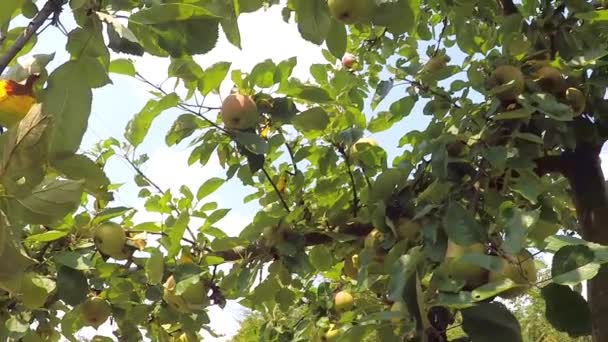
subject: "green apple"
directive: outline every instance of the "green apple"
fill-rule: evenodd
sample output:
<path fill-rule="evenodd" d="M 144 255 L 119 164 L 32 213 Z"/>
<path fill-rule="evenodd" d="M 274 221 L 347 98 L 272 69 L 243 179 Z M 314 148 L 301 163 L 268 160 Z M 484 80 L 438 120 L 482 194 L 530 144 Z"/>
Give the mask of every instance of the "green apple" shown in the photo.
<path fill-rule="evenodd" d="M 347 291 L 342 290 L 335 294 L 334 301 L 334 308 L 338 311 L 345 311 L 349 310 L 353 307 L 354 303 L 354 299 L 352 295 Z"/>
<path fill-rule="evenodd" d="M 474 288 L 486 283 L 488 275 L 488 271 L 481 266 L 461 260 L 461 257 L 468 254 L 485 254 L 486 250 L 485 245 L 479 243 L 475 243 L 468 246 L 459 245 L 450 240 L 448 240 L 445 258 L 445 263 L 448 274 L 452 278 L 464 281 L 467 288 Z"/>
<path fill-rule="evenodd" d="M 124 249 L 126 241 L 126 233 L 122 226 L 113 222 L 105 222 L 96 227 L 94 233 L 94 239 L 97 249 L 103 254 L 119 260 L 125 259 L 125 253 Z"/>
<path fill-rule="evenodd" d="M 85 325 L 92 326 L 97 328 L 101 325 L 108 319 L 111 314 L 111 307 L 109 303 L 104 299 L 100 297 L 95 296 L 87 299 L 81 304 L 79 310 L 82 321 Z"/>
<path fill-rule="evenodd" d="M 221 115 L 223 123 L 228 129 L 241 130 L 246 130 L 254 127 L 258 122 L 260 118 L 255 102 L 250 96 L 239 94 L 232 94 L 227 96 L 222 103 L 221 110 Z"/>
<path fill-rule="evenodd" d="M 510 289 L 499 294 L 502 298 L 514 298 L 527 292 L 531 285 L 537 281 L 537 271 L 532 254 L 525 249 L 515 257 L 510 258 L 510 260 L 502 259 L 502 267 L 500 272 L 490 272 L 489 279 L 490 282 L 508 278 L 520 286 Z"/>
<path fill-rule="evenodd" d="M 337 329 L 335 329 L 335 324 L 330 324 L 329 328 L 325 333 L 322 338 L 322 341 L 330 342 L 337 341 L 338 337 L 339 339 L 340 331 Z"/>
<path fill-rule="evenodd" d="M 559 97 L 563 94 L 567 87 L 567 84 L 561 72 L 557 69 L 553 67 L 549 66 L 543 66 L 535 72 L 536 79 L 535 80 L 538 85 L 545 91 Z"/>
<path fill-rule="evenodd" d="M 411 240 L 415 239 L 422 228 L 422 225 L 418 222 L 410 219 L 406 217 L 401 217 L 397 219 L 396 225 L 396 229 L 398 234 L 400 238 L 407 240 Z"/>
<path fill-rule="evenodd" d="M 352 254 L 354 255 L 349 255 L 345 257 L 344 261 L 343 272 L 346 276 L 352 279 L 357 279 L 358 275 L 359 265 L 359 258 L 358 254 Z"/>
<path fill-rule="evenodd" d="M 519 68 L 509 65 L 500 65 L 492 73 L 490 77 L 490 85 L 494 88 L 501 87 L 495 94 L 501 101 L 514 101 L 525 89 L 525 83 L 524 76 Z"/>
<path fill-rule="evenodd" d="M 353 24 L 365 21 L 369 19 L 374 9 L 375 5 L 374 0 L 329 0 L 328 3 L 329 11 L 335 19 L 345 24 Z"/>

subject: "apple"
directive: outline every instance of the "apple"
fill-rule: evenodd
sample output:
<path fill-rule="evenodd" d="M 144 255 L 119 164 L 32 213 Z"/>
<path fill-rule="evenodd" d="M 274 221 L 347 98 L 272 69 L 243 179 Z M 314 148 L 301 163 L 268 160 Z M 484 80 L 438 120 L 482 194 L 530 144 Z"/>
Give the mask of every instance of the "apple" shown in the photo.
<path fill-rule="evenodd" d="M 109 303 L 104 299 L 100 297 L 95 296 L 87 299 L 81 304 L 79 309 L 81 318 L 84 324 L 90 326 L 97 328 L 105 322 L 109 317 L 111 313 L 111 307 Z"/>
<path fill-rule="evenodd" d="M 418 222 L 405 217 L 399 217 L 397 220 L 396 229 L 398 234 L 400 238 L 407 240 L 411 240 L 415 239 L 422 228 L 422 225 Z"/>
<path fill-rule="evenodd" d="M 352 254 L 354 255 L 347 256 L 345 257 L 343 269 L 343 273 L 348 277 L 352 279 L 357 279 L 358 275 L 359 263 L 359 258 L 358 254 Z"/>
<path fill-rule="evenodd" d="M 511 258 L 513 260 L 502 259 L 502 267 L 500 272 L 490 272 L 489 279 L 490 282 L 508 278 L 520 286 L 508 290 L 500 293 L 499 295 L 504 298 L 514 298 L 527 292 L 531 285 L 537 281 L 537 271 L 532 254 L 525 249 L 516 256 Z"/>
<path fill-rule="evenodd" d="M 447 56 L 443 55 L 444 54 L 441 54 L 434 56 L 424 65 L 423 70 L 425 72 L 434 73 L 432 72 L 437 72 L 441 70 L 447 66 L 448 59 Z"/>
<path fill-rule="evenodd" d="M 520 69 L 514 66 L 508 65 L 500 65 L 492 73 L 490 77 L 490 84 L 493 88 L 500 87 L 500 90 L 497 91 L 495 95 L 502 101 L 513 101 L 525 90 L 525 84 L 524 77 Z"/>
<path fill-rule="evenodd" d="M 391 320 L 395 325 L 399 325 L 405 316 L 407 312 L 406 304 L 401 301 L 397 301 L 392 304 L 392 305 L 389 312 L 398 313 L 398 316 L 393 317 Z"/>
<path fill-rule="evenodd" d="M 352 295 L 347 291 L 342 290 L 335 294 L 334 301 L 334 306 L 337 311 L 345 311 L 349 310 L 353 307 L 354 303 L 354 299 Z"/>
<path fill-rule="evenodd" d="M 548 66 L 543 66 L 535 72 L 536 79 L 535 80 L 537 83 L 543 90 L 556 96 L 561 96 L 567 88 L 567 84 L 560 71 L 554 67 Z"/>
<path fill-rule="evenodd" d="M 258 123 L 260 117 L 255 103 L 251 97 L 247 95 L 238 94 L 234 93 L 226 97 L 222 103 L 221 110 L 221 115 L 223 123 L 228 129 L 245 130 L 252 128 Z"/>
<path fill-rule="evenodd" d="M 488 271 L 484 268 L 478 265 L 466 262 L 460 259 L 464 255 L 476 253 L 477 254 L 486 254 L 486 246 L 480 243 L 475 243 L 468 246 L 459 245 L 450 240 L 448 240 L 445 258 L 445 263 L 448 274 L 452 278 L 464 281 L 467 288 L 474 288 L 483 284 L 487 281 Z"/>
<path fill-rule="evenodd" d="M 341 62 L 343 67 L 347 69 L 351 69 L 356 62 L 357 61 L 355 56 L 351 54 L 347 53 L 342 58 Z"/>
<path fill-rule="evenodd" d="M 192 284 L 179 295 L 177 295 L 175 290 L 176 286 L 175 278 L 172 275 L 165 281 L 164 285 L 163 298 L 167 304 L 179 312 L 188 313 L 192 312 L 194 310 L 199 309 L 208 305 L 209 301 L 207 294 L 207 289 L 203 282 L 199 280 L 197 283 Z"/>
<path fill-rule="evenodd" d="M 374 250 L 378 248 L 379 248 L 382 241 L 383 235 L 378 229 L 374 228 L 366 237 L 364 241 L 364 247 L 370 249 Z"/>
<path fill-rule="evenodd" d="M 575 116 L 580 115 L 584 110 L 586 106 L 586 98 L 583 92 L 576 88 L 571 87 L 566 90 L 565 97 L 567 102 L 572 108 Z"/>
<path fill-rule="evenodd" d="M 125 231 L 121 225 L 113 222 L 105 222 L 96 227 L 94 231 L 94 241 L 97 248 L 102 254 L 106 255 L 118 260 L 126 259 L 128 255 L 125 251 L 126 235 Z"/>
<path fill-rule="evenodd" d="M 340 331 L 337 329 L 335 329 L 335 325 L 333 324 L 331 324 L 329 328 L 325 333 L 323 336 L 322 341 L 325 341 L 330 342 L 335 341 L 338 339 Z"/>
<path fill-rule="evenodd" d="M 364 21 L 370 17 L 374 9 L 374 0 L 329 0 L 328 3 L 329 10 L 332 16 L 337 20 L 345 24 L 356 24 Z"/>

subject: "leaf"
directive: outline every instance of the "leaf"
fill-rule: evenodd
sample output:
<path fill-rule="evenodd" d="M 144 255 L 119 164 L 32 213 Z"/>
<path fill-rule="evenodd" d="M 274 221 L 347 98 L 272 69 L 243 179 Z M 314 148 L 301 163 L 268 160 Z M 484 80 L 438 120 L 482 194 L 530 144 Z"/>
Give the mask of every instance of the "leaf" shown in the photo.
<path fill-rule="evenodd" d="M 43 113 L 51 115 L 53 119 L 53 127 L 50 139 L 49 148 L 51 155 L 73 154 L 77 151 L 87 128 L 92 102 L 92 92 L 83 75 L 86 75 L 86 69 L 80 61 L 69 61 L 55 69 L 48 78 L 48 85 L 43 96 Z"/>
<path fill-rule="evenodd" d="M 390 1 L 383 1 L 377 9 L 376 9 L 372 18 L 372 22 L 376 25 L 382 26 L 387 28 L 390 33 L 399 34 L 412 31 L 416 25 L 416 20 L 421 7 L 420 0 L 392 0 Z"/>
<path fill-rule="evenodd" d="M 70 232 L 66 231 L 62 231 L 52 230 L 53 231 L 49 231 L 39 234 L 31 235 L 26 238 L 26 241 L 43 242 L 49 242 L 54 241 L 66 236 Z"/>
<path fill-rule="evenodd" d="M 253 68 L 249 76 L 255 85 L 261 88 L 267 88 L 272 86 L 275 82 L 275 78 L 276 66 L 272 60 L 268 59 L 263 62 L 256 64 Z"/>
<path fill-rule="evenodd" d="M 332 18 L 326 40 L 326 44 L 330 53 L 334 56 L 339 59 L 345 54 L 347 45 L 347 34 L 346 30 L 345 25 L 339 22 Z"/>
<path fill-rule="evenodd" d="M 145 267 L 145 271 L 147 279 L 149 284 L 153 285 L 157 285 L 162 281 L 164 268 L 164 261 L 162 253 L 157 249 L 149 248 L 151 249 L 146 250 L 150 253 L 150 257 L 146 260 Z"/>
<path fill-rule="evenodd" d="M 416 102 L 416 98 L 410 96 L 406 96 L 394 102 L 390 107 L 389 111 L 384 111 L 380 113 L 369 122 L 368 129 L 374 133 L 382 131 L 390 128 L 394 123 L 401 121 L 405 117 L 410 114 Z"/>
<path fill-rule="evenodd" d="M 538 196 L 544 192 L 544 188 L 542 183 L 539 177 L 534 174 L 530 171 L 521 171 L 519 176 L 515 183 L 510 186 L 512 190 L 520 194 L 529 201 L 533 204 L 537 203 Z"/>
<path fill-rule="evenodd" d="M 468 308 L 461 310 L 463 321 L 463 329 L 472 340 L 478 342 L 512 342 L 523 341 L 521 333 L 521 328 L 518 321 L 508 309 L 503 304 L 494 302 L 492 303 L 484 303 Z"/>
<path fill-rule="evenodd" d="M 82 272 L 66 266 L 60 266 L 57 272 L 57 297 L 62 300 L 67 304 L 74 306 L 79 304 L 86 299 L 88 291 L 88 286 L 87 279 Z"/>
<path fill-rule="evenodd" d="M 258 155 L 265 155 L 268 151 L 268 144 L 258 135 L 253 133 L 243 132 L 233 132 L 235 138 L 238 143 L 246 149 L 252 153 Z"/>
<path fill-rule="evenodd" d="M 200 82 L 199 87 L 200 92 L 204 96 L 208 95 L 212 91 L 217 91 L 225 78 L 230 68 L 231 64 L 230 62 L 219 62 L 212 65 L 205 70 Z"/>
<path fill-rule="evenodd" d="M 387 96 L 392 89 L 393 87 L 394 81 L 392 78 L 388 80 L 383 80 L 379 82 L 376 88 L 372 101 L 371 106 L 372 110 L 375 110 L 380 102 Z"/>
<path fill-rule="evenodd" d="M 197 200 L 201 200 L 215 191 L 222 185 L 225 183 L 225 180 L 220 178 L 215 177 L 209 179 L 202 184 L 199 188 L 197 192 Z"/>
<path fill-rule="evenodd" d="M 567 333 L 572 337 L 577 337 L 591 334 L 591 314 L 586 301 L 580 294 L 574 291 L 569 286 L 554 284 L 553 283 L 546 286 L 541 289 L 541 294 L 545 301 L 546 306 L 545 311 L 546 318 L 556 330 Z"/>
<path fill-rule="evenodd" d="M 502 246 L 507 253 L 516 254 L 520 252 L 523 247 L 527 236 L 532 226 L 536 224 L 540 215 L 540 210 L 527 211 L 522 209 L 512 207 L 506 208 L 503 202 L 501 206 L 500 211 L 501 219 L 505 222 L 504 227 L 505 225 L 506 236 Z"/>
<path fill-rule="evenodd" d="M 93 268 L 93 266 L 90 259 L 78 253 L 69 251 L 65 251 L 58 254 L 53 257 L 54 261 L 57 263 L 79 271 L 87 271 Z"/>
<path fill-rule="evenodd" d="M 600 264 L 595 262 L 595 253 L 588 247 L 584 245 L 571 245 L 560 248 L 555 254 L 552 261 L 551 276 L 554 283 L 565 285 L 575 285 L 592 278 L 596 276 L 600 269 Z"/>
<path fill-rule="evenodd" d="M 325 40 L 330 27 L 331 21 L 325 0 L 296 0 L 294 3 L 294 8 L 298 19 L 297 22 L 299 31 L 303 38 L 315 44 L 320 45 Z"/>
<path fill-rule="evenodd" d="M 329 123 L 329 117 L 325 111 L 320 107 L 315 107 L 310 109 L 306 110 L 295 116 L 292 120 L 292 122 L 295 128 L 301 131 L 322 131 L 326 128 Z"/>
<path fill-rule="evenodd" d="M 96 224 L 107 221 L 113 218 L 118 217 L 122 215 L 128 211 L 132 209 L 133 208 L 125 207 L 108 207 L 110 208 L 105 208 L 101 211 L 96 214 L 92 221 L 92 224 Z"/>
<path fill-rule="evenodd" d="M 327 247 L 322 245 L 318 245 L 310 249 L 309 255 L 310 261 L 315 268 L 319 271 L 327 271 L 331 269 L 333 265 L 333 258 L 330 252 Z"/>
<path fill-rule="evenodd" d="M 83 189 L 83 181 L 61 180 L 47 180 L 36 187 L 31 194 L 23 198 L 15 199 L 29 214 L 28 219 L 29 223 L 51 224 L 55 222 L 76 209 L 80 203 L 80 199 Z"/>
<path fill-rule="evenodd" d="M 110 184 L 110 180 L 109 180 L 100 166 L 86 156 L 75 154 L 65 158 L 59 158 L 51 160 L 51 165 L 57 170 L 70 179 L 75 180 L 83 180 L 86 191 L 87 189 L 92 195 L 106 194 L 107 188 Z"/>
<path fill-rule="evenodd" d="M 168 230 L 168 237 L 169 245 L 167 249 L 168 253 L 167 258 L 172 258 L 177 255 L 180 250 L 181 244 L 181 240 L 188 226 L 190 219 L 190 215 L 186 212 L 182 212 L 175 222 Z"/>
<path fill-rule="evenodd" d="M 477 242 L 483 241 L 485 234 L 485 230 L 476 220 L 472 213 L 463 208 L 459 203 L 450 203 L 444 218 L 443 223 L 448 235 L 449 239 L 459 245 L 467 246 Z"/>
<path fill-rule="evenodd" d="M 185 139 L 192 135 L 196 130 L 207 126 L 206 123 L 196 116 L 195 115 L 186 113 L 181 115 L 176 119 L 167 133 L 165 141 L 168 146 L 172 146 L 178 144 Z"/>
<path fill-rule="evenodd" d="M 134 66 L 133 62 L 127 59 L 115 59 L 110 63 L 109 68 L 109 72 L 119 74 L 130 76 L 134 77 L 136 74 L 136 70 Z"/>
<path fill-rule="evenodd" d="M 186 21 L 197 18 L 218 18 L 213 12 L 203 7 L 192 4 L 178 3 L 171 3 L 167 4 L 157 4 L 135 13 L 129 17 L 129 22 L 135 22 L 142 25 L 149 25 L 165 23 L 172 23 L 182 21 Z"/>
<path fill-rule="evenodd" d="M 154 119 L 164 111 L 178 105 L 179 99 L 175 93 L 171 93 L 158 101 L 154 100 L 149 100 L 142 110 L 131 119 L 128 124 L 125 132 L 125 136 L 130 143 L 135 147 L 142 143 Z"/>

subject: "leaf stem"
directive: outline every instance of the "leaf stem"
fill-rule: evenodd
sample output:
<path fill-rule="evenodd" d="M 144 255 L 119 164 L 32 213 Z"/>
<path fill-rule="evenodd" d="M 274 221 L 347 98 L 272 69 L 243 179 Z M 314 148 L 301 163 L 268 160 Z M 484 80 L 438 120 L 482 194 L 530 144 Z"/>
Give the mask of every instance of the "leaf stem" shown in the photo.
<path fill-rule="evenodd" d="M 281 193 L 278 189 L 276 185 L 273 181 L 266 169 L 267 168 L 263 167 L 261 168 L 265 176 L 268 180 L 274 189 L 274 190 L 279 198 L 283 206 L 288 213 L 292 212 L 291 211 L 289 207 L 283 197 Z"/>

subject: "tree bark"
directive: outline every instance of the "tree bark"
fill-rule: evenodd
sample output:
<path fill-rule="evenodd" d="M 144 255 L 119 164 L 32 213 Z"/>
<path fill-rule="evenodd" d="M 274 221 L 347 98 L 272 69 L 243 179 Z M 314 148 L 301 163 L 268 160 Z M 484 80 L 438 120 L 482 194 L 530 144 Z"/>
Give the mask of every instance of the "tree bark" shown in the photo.
<path fill-rule="evenodd" d="M 606 193 L 605 179 L 601 167 L 601 162 L 599 155 L 601 148 L 588 146 L 582 146 L 574 151 L 564 155 L 567 167 L 565 174 L 569 181 L 572 189 L 582 236 L 585 240 L 604 245 L 608 245 L 608 197 Z M 594 342 L 603 342 L 608 341 L 608 267 L 603 264 L 597 276 L 587 282 L 587 296 L 592 318 L 592 334 Z"/>

